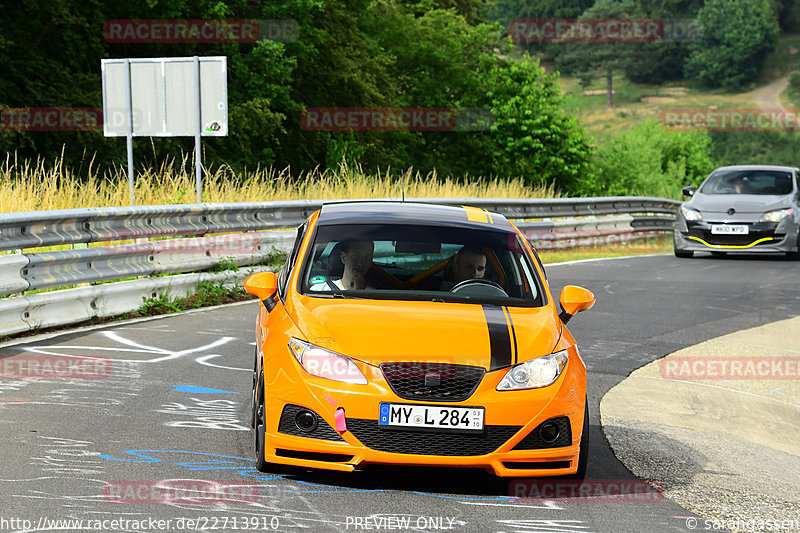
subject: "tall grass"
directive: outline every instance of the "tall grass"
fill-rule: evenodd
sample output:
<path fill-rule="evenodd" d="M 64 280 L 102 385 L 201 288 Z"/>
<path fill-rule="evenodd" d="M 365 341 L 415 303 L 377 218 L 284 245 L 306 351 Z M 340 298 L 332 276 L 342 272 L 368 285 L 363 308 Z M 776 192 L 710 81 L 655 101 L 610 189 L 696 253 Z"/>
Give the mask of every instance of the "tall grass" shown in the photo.
<path fill-rule="evenodd" d="M 367 174 L 360 166 L 353 167 L 343 163 L 335 170 L 315 170 L 294 175 L 289 168 L 279 170 L 270 168 L 238 173 L 226 166 L 203 170 L 203 202 L 223 202 L 400 197 L 404 189 L 405 197 L 469 197 L 536 198 L 557 196 L 553 187 L 528 185 L 520 178 L 508 180 L 497 179 L 440 177 L 434 172 L 423 174 L 409 170 L 400 178 L 388 169 Z M 95 161 L 90 161 L 87 171 L 81 177 L 64 164 L 63 156 L 52 160 L 18 160 L 16 155 L 7 154 L 4 161 L 0 160 L 0 212 L 14 212 L 88 207 L 130 206 L 127 172 L 121 168 L 99 175 Z M 136 205 L 158 205 L 196 202 L 194 167 L 190 158 L 186 156 L 179 160 L 166 161 L 157 168 L 137 169 L 134 194 Z"/>

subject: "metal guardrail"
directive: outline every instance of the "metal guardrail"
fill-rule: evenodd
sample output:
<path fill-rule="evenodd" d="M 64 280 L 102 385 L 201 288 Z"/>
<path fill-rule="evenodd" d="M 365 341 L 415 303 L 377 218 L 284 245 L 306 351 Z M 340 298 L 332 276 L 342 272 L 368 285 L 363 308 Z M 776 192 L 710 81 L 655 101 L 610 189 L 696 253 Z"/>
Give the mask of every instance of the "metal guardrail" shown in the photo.
<path fill-rule="evenodd" d="M 261 264 L 273 254 L 275 248 L 286 251 L 293 241 L 293 231 L 286 231 L 299 225 L 324 202 L 320 200 L 300 201 L 93 208 L 0 214 L 0 251 L 16 250 L 20 252 L 0 256 L 0 295 L 10 295 L 26 291 L 161 274 L 195 272 L 210 269 L 226 261 L 241 266 Z M 558 248 L 631 239 L 671 230 L 675 212 L 681 202 L 660 198 L 638 197 L 604 197 L 572 199 L 511 199 L 427 198 L 406 200 L 454 206 L 469 205 L 501 213 L 513 221 L 533 244 L 541 248 Z M 172 276 L 173 282 L 158 281 L 153 287 L 140 280 L 0 299 L 0 333 L 5 335 L 42 327 L 71 324 L 95 316 L 109 316 L 105 310 L 121 313 L 137 309 L 145 295 L 174 290 L 180 277 L 196 284 L 200 278 L 194 274 L 187 276 Z M 58 320 L 44 319 L 44 306 L 51 310 L 85 300 L 90 302 L 81 310 L 61 313 Z M 52 251 L 37 251 L 33 249 L 67 245 L 83 245 L 131 240 L 135 243 Z M 110 301 L 111 295 L 118 299 L 116 304 Z"/>

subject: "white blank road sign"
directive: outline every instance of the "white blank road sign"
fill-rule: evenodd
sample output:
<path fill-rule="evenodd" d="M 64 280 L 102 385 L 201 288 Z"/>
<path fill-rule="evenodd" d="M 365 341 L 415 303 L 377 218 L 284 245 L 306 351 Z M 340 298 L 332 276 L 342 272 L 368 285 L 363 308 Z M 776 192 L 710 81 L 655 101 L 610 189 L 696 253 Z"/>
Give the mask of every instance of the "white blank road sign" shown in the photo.
<path fill-rule="evenodd" d="M 195 62 L 193 57 L 171 58 L 130 58 L 130 78 L 133 136 L 152 136 L 156 137 L 195 136 L 197 131 L 197 111 L 199 106 L 201 116 L 201 136 L 226 136 L 228 127 L 226 57 L 199 57 L 200 79 L 200 107 L 197 101 Z M 104 134 L 110 137 L 127 135 L 127 94 L 126 59 L 102 59 Z"/>

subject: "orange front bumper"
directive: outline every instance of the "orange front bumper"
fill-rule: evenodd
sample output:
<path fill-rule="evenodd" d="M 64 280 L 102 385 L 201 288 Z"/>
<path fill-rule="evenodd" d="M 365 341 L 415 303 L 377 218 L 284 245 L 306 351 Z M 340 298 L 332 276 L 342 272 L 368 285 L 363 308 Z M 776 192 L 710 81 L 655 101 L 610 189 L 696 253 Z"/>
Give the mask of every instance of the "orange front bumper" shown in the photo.
<path fill-rule="evenodd" d="M 499 476 L 522 477 L 567 475 L 576 473 L 583 423 L 586 383 L 585 366 L 575 348 L 569 348 L 570 359 L 563 373 L 553 385 L 544 388 L 516 391 L 497 391 L 496 387 L 504 375 L 505 369 L 487 373 L 474 393 L 464 402 L 437 402 L 411 401 L 398 397 L 388 385 L 379 369 L 359 362 L 358 366 L 369 380 L 367 385 L 348 384 L 311 376 L 287 353 L 278 355 L 265 367 L 266 445 L 266 460 L 273 463 L 343 471 L 350 471 L 371 464 L 450 466 L 484 468 Z M 451 432 L 428 432 L 422 437 L 420 432 L 381 428 L 377 423 L 380 402 L 424 404 L 440 406 L 480 406 L 485 408 L 485 432 L 480 436 Z M 334 433 L 330 433 L 337 441 L 288 434 L 279 430 L 280 419 L 286 404 L 310 409 L 319 415 Z M 526 436 L 545 420 L 568 416 L 571 439 L 560 447 L 533 449 L 515 449 Z M 344 408 L 348 431 L 336 432 L 335 411 Z"/>

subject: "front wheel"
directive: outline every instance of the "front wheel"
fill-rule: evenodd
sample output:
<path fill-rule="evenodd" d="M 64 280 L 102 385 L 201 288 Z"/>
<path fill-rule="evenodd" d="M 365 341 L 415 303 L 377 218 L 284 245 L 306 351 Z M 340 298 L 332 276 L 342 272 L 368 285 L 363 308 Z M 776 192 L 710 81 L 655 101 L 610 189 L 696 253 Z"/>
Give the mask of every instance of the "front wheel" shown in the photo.
<path fill-rule="evenodd" d="M 578 468 L 573 478 L 581 480 L 585 479 L 588 465 L 589 445 L 589 422 L 588 397 L 585 406 L 584 421 L 580 445 L 580 449 L 578 463 Z"/>
<path fill-rule="evenodd" d="M 676 249 L 674 251 L 674 255 L 679 258 L 689 258 L 693 257 L 693 252 L 691 251 L 680 251 Z"/>
<path fill-rule="evenodd" d="M 256 386 L 255 398 L 256 398 L 254 438 L 255 465 L 258 470 L 262 472 L 268 472 L 268 464 L 265 459 L 265 443 L 266 421 L 264 395 L 264 378 L 262 372 L 259 377 Z"/>
<path fill-rule="evenodd" d="M 258 358 L 257 347 L 254 357 L 254 368 L 252 374 L 251 407 L 250 405 L 251 415 L 250 427 L 255 429 L 256 425 L 256 407 L 257 403 L 256 398 L 256 394 L 258 374 Z"/>

